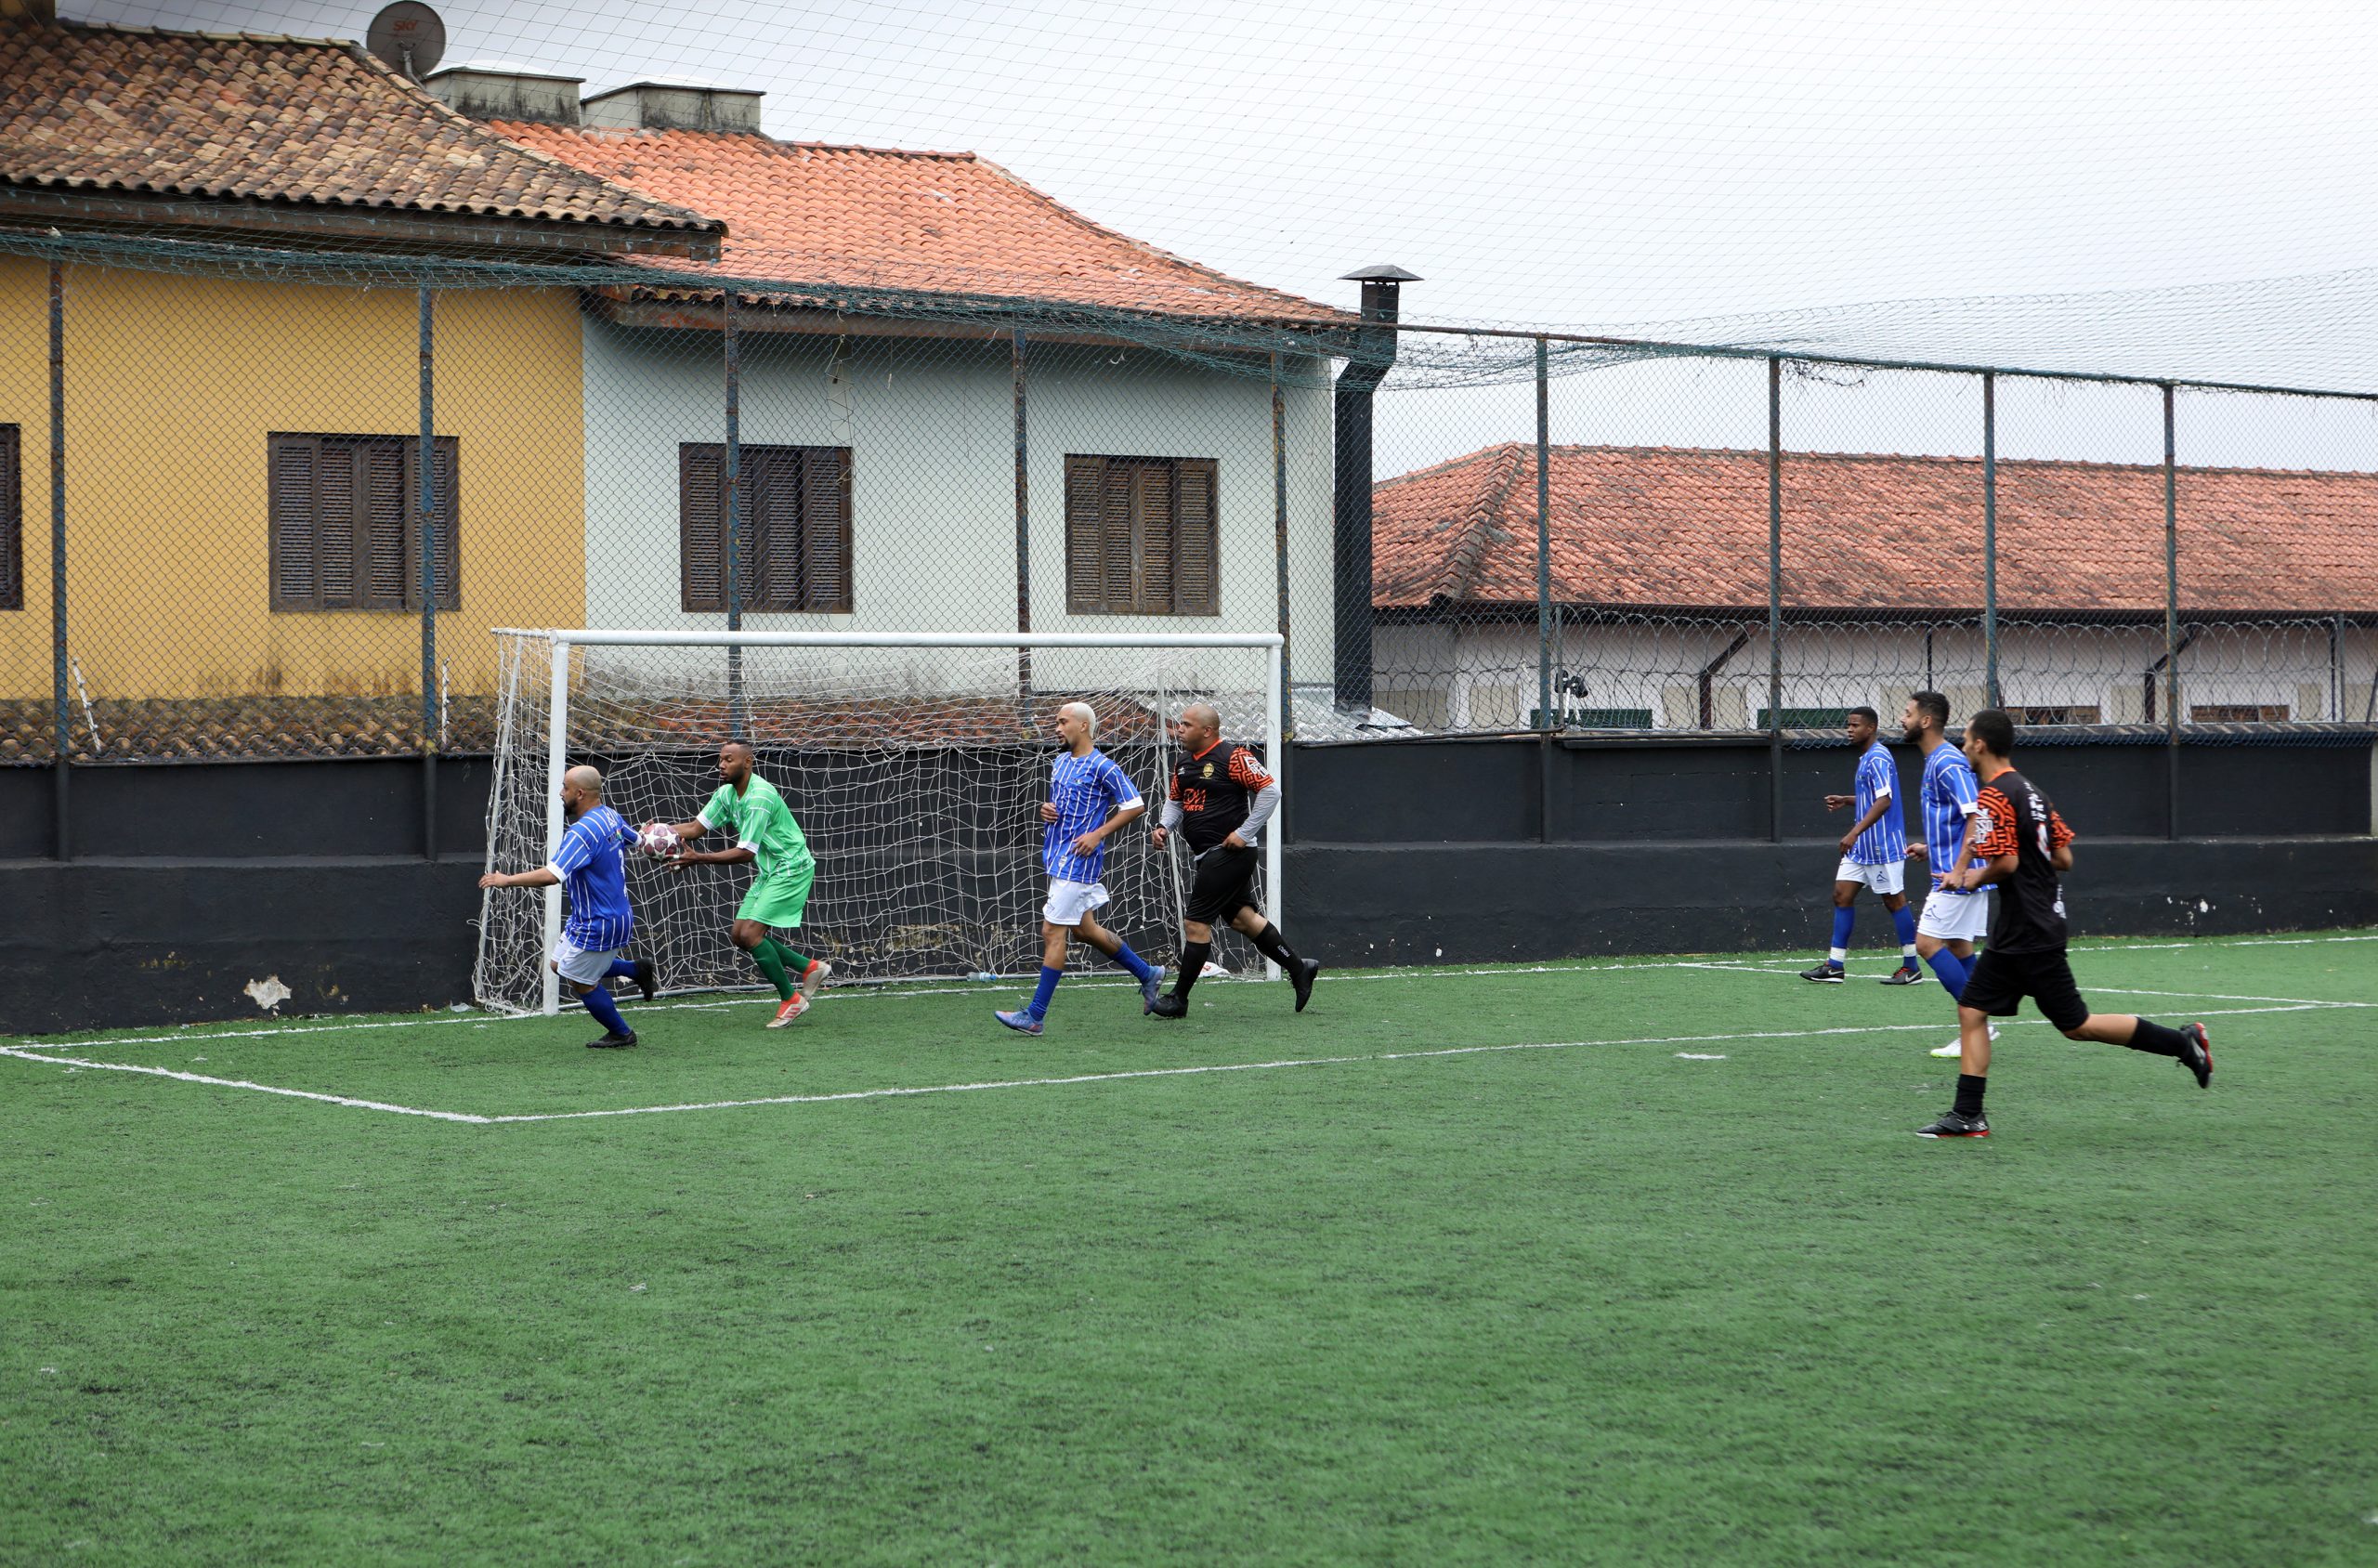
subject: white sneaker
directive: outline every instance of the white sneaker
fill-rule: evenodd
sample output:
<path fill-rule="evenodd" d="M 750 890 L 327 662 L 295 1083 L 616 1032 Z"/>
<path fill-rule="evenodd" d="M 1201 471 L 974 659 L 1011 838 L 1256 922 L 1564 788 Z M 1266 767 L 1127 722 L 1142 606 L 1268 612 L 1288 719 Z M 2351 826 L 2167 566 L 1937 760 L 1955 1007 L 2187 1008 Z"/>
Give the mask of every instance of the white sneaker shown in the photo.
<path fill-rule="evenodd" d="M 1933 1050 L 1928 1053 L 1934 1057 L 1949 1058 L 1960 1057 L 1962 1053 L 1962 1037 Z M 2000 1027 L 1993 1024 L 1988 1026 L 1989 1039 L 1994 1042 L 2000 1036 Z"/>

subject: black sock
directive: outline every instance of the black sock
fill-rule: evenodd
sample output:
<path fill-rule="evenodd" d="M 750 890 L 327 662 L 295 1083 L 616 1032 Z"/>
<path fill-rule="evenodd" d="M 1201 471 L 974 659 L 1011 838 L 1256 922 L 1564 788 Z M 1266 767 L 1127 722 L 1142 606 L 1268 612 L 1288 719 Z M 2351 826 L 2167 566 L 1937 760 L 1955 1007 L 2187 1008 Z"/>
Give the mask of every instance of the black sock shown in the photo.
<path fill-rule="evenodd" d="M 1209 942 L 1186 942 L 1182 950 L 1172 996 L 1185 999 L 1200 974 L 1212 951 Z"/>
<path fill-rule="evenodd" d="M 1296 956 L 1286 941 L 1276 925 L 1267 921 L 1261 930 L 1252 935 L 1250 939 L 1260 951 L 1285 969 L 1293 969 L 1297 962 Z"/>
<path fill-rule="evenodd" d="M 1962 1074 L 1958 1077 L 1953 1108 L 1956 1114 L 1971 1117 L 1981 1116 L 1987 1081 L 1986 1077 Z"/>
<path fill-rule="evenodd" d="M 2176 1058 L 2184 1054 L 2189 1041 L 2179 1031 L 2141 1017 L 2137 1021 L 2135 1034 L 2126 1044 L 2127 1048 L 2146 1052 Z"/>

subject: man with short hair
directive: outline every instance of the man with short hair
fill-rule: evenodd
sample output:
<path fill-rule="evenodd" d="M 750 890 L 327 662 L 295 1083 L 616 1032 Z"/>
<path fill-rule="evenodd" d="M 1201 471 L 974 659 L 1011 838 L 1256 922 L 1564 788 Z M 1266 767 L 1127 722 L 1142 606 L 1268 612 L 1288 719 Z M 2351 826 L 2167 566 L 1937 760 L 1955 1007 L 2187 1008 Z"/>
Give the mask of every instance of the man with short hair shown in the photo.
<path fill-rule="evenodd" d="M 730 941 L 747 954 L 776 992 L 780 1005 L 765 1028 L 786 1027 L 811 1006 L 832 966 L 798 952 L 772 935 L 772 929 L 799 929 L 815 882 L 816 862 L 803 832 L 778 790 L 757 773 L 754 750 L 743 740 L 727 740 L 719 749 L 717 769 L 722 782 L 692 821 L 673 825 L 680 843 L 690 844 L 714 830 L 734 834 L 734 846 L 714 851 L 684 850 L 670 859 L 670 869 L 680 872 L 693 864 L 754 864 L 756 872 L 730 926 Z"/>
<path fill-rule="evenodd" d="M 1848 943 L 1855 924 L 1854 897 L 1862 887 L 1873 890 L 1894 919 L 1901 946 L 1901 962 L 1881 983 L 1901 986 L 1918 983 L 1915 918 L 1903 894 L 1906 841 L 1895 794 L 1896 766 L 1889 751 L 1878 739 L 1879 716 L 1873 707 L 1861 706 L 1849 710 L 1845 723 L 1849 739 L 1859 754 L 1853 778 L 1854 794 L 1829 794 L 1823 799 L 1828 813 L 1855 805 L 1860 815 L 1839 840 L 1841 856 L 1833 890 L 1834 915 L 1832 939 L 1827 960 L 1799 975 L 1805 980 L 1823 984 L 1845 983 Z"/>
<path fill-rule="evenodd" d="M 1162 974 L 1094 918 L 1094 911 L 1110 901 L 1102 878 L 1106 840 L 1145 812 L 1144 802 L 1125 772 L 1095 746 L 1096 714 L 1086 702 L 1063 704 L 1052 722 L 1063 750 L 1052 764 L 1051 796 L 1039 809 L 1044 827 L 1042 858 L 1050 882 L 1042 913 L 1042 964 L 1034 996 L 1023 1009 L 995 1012 L 996 1020 L 1020 1034 L 1041 1035 L 1046 1014 L 1064 968 L 1069 939 L 1077 936 L 1126 969 L 1137 979 L 1144 1014 L 1156 1002 Z"/>
<path fill-rule="evenodd" d="M 1964 751 L 1984 783 L 1979 800 L 1989 824 L 1972 846 L 1978 862 L 1950 879 L 1969 890 L 1995 884 L 2000 890 L 1986 948 L 1974 962 L 1958 1001 L 1963 1060 L 1952 1110 L 1917 1131 L 1927 1138 L 1977 1138 L 1990 1135 L 1983 1103 L 1992 1052 L 1990 1016 L 2011 1016 L 2026 996 L 2068 1039 L 2106 1042 L 2175 1059 L 2191 1071 L 2201 1088 L 2209 1088 L 2213 1068 L 2208 1030 L 2201 1021 L 2177 1029 L 2136 1016 L 2092 1014 L 2076 986 L 2067 956 L 2069 932 L 2059 874 L 2071 869 L 2072 832 L 2042 791 L 2012 767 L 2015 726 L 2003 710 L 1984 709 L 1966 721 Z"/>
<path fill-rule="evenodd" d="M 637 839 L 634 830 L 603 801 L 604 780 L 597 769 L 581 764 L 566 771 L 559 792 L 568 824 L 548 864 L 522 873 L 487 873 L 478 880 L 480 888 L 563 886 L 568 913 L 550 959 L 551 966 L 607 1031 L 603 1037 L 586 1043 L 591 1050 L 637 1046 L 638 1038 L 621 1014 L 607 984 L 611 978 L 633 980 L 647 1001 L 658 993 L 651 963 L 624 957 L 634 928 L 621 851 Z"/>
<path fill-rule="evenodd" d="M 1221 716 L 1212 703 L 1189 703 L 1170 727 L 1181 751 L 1153 843 L 1161 851 L 1173 830 L 1183 832 L 1196 870 L 1183 910 L 1183 946 L 1173 990 L 1151 1006 L 1153 1015 L 1173 1019 L 1186 1015 L 1188 997 L 1210 954 L 1213 921 L 1225 919 L 1282 969 L 1292 983 L 1297 1013 L 1306 1009 L 1321 963 L 1299 957 L 1254 901 L 1254 881 L 1261 860 L 1260 835 L 1280 801 L 1280 786 L 1248 747 L 1221 741 Z"/>
<path fill-rule="evenodd" d="M 1953 999 L 1961 995 L 1977 941 L 1986 934 L 1989 919 L 1989 895 L 1951 882 L 1969 854 L 1971 841 L 1978 831 L 1978 783 L 1965 756 L 1944 739 L 1950 702 L 1942 693 L 1925 689 L 1912 694 L 1901 715 L 1905 740 L 1918 747 L 1925 759 L 1919 795 L 1925 839 L 1908 849 L 1910 858 L 1927 859 L 1934 885 L 1925 900 L 1917 927 L 1916 950 Z M 1937 1056 L 1956 1056 L 1962 1047 L 1954 1040 L 1931 1052 Z"/>

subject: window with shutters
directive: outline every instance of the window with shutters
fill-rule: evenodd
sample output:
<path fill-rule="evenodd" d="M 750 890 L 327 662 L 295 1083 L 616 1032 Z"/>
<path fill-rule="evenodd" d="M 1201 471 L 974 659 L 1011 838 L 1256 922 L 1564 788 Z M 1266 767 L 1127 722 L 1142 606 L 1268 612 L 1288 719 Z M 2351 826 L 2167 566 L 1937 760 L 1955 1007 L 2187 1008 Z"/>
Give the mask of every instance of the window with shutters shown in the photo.
<path fill-rule="evenodd" d="M 272 610 L 278 611 L 420 610 L 423 572 L 418 438 L 342 434 L 275 433 L 268 437 L 268 498 Z M 441 609 L 459 608 L 458 451 L 456 438 L 439 437 L 433 443 L 436 604 Z"/>
<path fill-rule="evenodd" d="M 739 516 L 743 534 L 736 578 L 740 606 L 745 612 L 849 613 L 852 608 L 851 452 L 849 448 L 744 445 L 738 447 Z M 727 607 L 728 522 L 725 481 L 725 449 L 722 443 L 680 443 L 681 604 L 686 612 L 724 613 Z"/>
<path fill-rule="evenodd" d="M 23 609 L 23 518 L 20 454 L 20 425 L 0 424 L 0 610 Z"/>
<path fill-rule="evenodd" d="M 1066 583 L 1069 612 L 1126 615 L 1219 615 L 1216 461 L 1209 459 L 1068 455 L 1065 462 Z"/>

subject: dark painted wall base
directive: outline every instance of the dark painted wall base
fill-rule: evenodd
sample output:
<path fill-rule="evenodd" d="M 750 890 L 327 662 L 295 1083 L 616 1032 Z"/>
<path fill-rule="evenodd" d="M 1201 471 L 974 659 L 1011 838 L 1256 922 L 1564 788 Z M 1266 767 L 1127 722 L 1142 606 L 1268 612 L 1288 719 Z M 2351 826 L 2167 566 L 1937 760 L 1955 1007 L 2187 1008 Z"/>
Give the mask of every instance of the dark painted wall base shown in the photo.
<path fill-rule="evenodd" d="M 0 1032 L 33 1033 L 262 1016 L 243 987 L 272 976 L 294 992 L 280 1013 L 414 1010 L 469 1000 L 479 903 L 477 861 L 360 857 L 347 859 L 20 862 L 0 868 L 7 896 L 0 909 Z"/>
<path fill-rule="evenodd" d="M 1806 948 L 1819 954 L 1830 932 L 1830 887 L 1838 852 L 1826 840 L 1786 843 L 1300 845 L 1289 849 L 1287 927 L 1300 950 L 1352 965 L 1537 960 L 1588 955 Z M 2217 934 L 2378 923 L 2378 839 L 2359 838 L 2185 841 L 2097 840 L 2076 845 L 2077 868 L 2066 884 L 2075 934 Z M 1861 904 L 1861 936 L 1877 954 L 1890 929 L 1877 902 Z"/>

